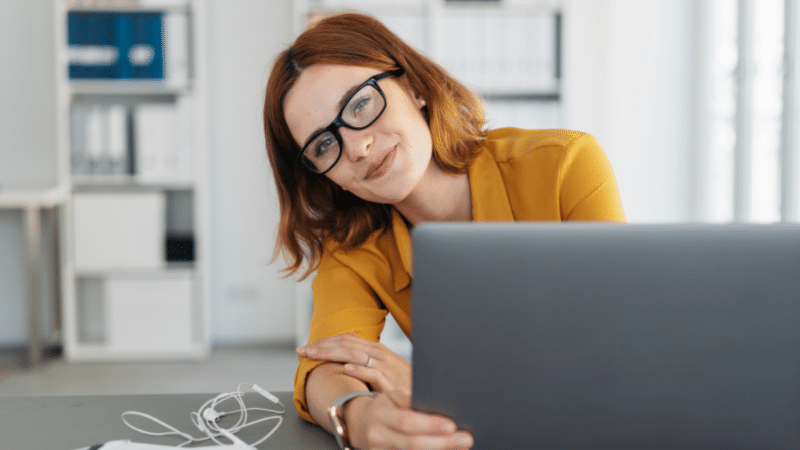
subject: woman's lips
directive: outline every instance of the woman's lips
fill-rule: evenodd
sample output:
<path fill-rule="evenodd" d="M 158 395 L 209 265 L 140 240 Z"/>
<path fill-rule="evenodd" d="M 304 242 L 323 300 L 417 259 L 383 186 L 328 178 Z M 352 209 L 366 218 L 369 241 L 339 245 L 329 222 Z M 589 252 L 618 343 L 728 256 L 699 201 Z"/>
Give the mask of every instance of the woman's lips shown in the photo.
<path fill-rule="evenodd" d="M 388 172 L 392 165 L 396 152 L 396 147 L 394 147 L 376 164 L 370 166 L 365 177 L 365 180 L 370 181 L 376 180 L 380 178 Z"/>

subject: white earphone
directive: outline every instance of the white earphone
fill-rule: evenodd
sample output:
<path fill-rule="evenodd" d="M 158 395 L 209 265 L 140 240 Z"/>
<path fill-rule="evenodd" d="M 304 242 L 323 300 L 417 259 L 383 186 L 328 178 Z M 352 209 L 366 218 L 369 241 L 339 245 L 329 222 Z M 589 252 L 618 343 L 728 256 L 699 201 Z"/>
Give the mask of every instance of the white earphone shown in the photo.
<path fill-rule="evenodd" d="M 275 426 L 264 436 L 259 440 L 249 445 L 254 447 L 268 439 L 278 428 L 281 424 L 283 419 L 281 415 L 271 415 L 248 422 L 248 412 L 258 411 L 268 413 L 281 414 L 285 412 L 285 407 L 275 395 L 255 384 L 241 383 L 235 392 L 219 394 L 214 398 L 205 402 L 197 411 L 191 413 L 192 423 L 207 436 L 203 438 L 195 438 L 187 433 L 182 432 L 152 416 L 136 411 L 129 411 L 122 414 L 122 420 L 129 427 L 141 433 L 154 436 L 178 435 L 188 440 L 181 445 L 182 446 L 211 439 L 218 445 L 225 445 L 216 438 L 222 436 L 226 437 L 235 444 L 247 445 L 233 435 L 245 427 L 270 420 L 277 420 Z M 243 398 L 245 393 L 242 389 L 243 386 L 248 386 L 263 397 L 280 406 L 279 409 L 258 408 L 245 406 Z M 130 415 L 134 415 L 147 418 L 168 429 L 170 431 L 157 433 L 140 429 L 130 424 L 125 418 Z M 228 428 L 223 428 L 218 425 L 219 419 L 232 414 L 239 414 L 239 418 L 235 424 Z M 217 411 L 218 405 L 229 400 L 235 400 L 240 408 L 230 411 Z"/>
<path fill-rule="evenodd" d="M 203 410 L 202 416 L 206 421 L 211 422 L 216 422 L 221 418 L 220 414 L 215 411 L 215 410 L 211 408 L 206 408 L 208 409 Z"/>

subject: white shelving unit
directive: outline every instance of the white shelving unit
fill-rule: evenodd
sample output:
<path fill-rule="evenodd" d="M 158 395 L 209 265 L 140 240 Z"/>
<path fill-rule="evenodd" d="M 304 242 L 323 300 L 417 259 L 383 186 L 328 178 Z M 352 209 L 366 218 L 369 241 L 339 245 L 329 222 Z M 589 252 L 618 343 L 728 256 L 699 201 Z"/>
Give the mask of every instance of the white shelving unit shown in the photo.
<path fill-rule="evenodd" d="M 561 126 L 561 53 L 560 35 L 562 5 L 560 0 L 496 0 L 492 1 L 406 0 L 294 0 L 294 34 L 299 35 L 313 17 L 348 11 L 361 12 L 373 15 L 409 44 L 441 65 L 483 99 L 490 128 L 513 126 L 524 128 L 556 128 Z M 308 328 L 313 306 L 313 294 L 310 286 L 313 276 L 298 285 L 296 292 L 296 338 L 298 346 L 304 344 L 308 337 Z M 390 315 L 381 340 L 401 356 L 410 358 L 412 351 L 410 343 Z"/>
<path fill-rule="evenodd" d="M 208 228 L 209 206 L 206 122 L 206 81 L 204 77 L 203 2 L 198 0 L 54 0 L 57 32 L 59 154 L 69 169 L 69 185 L 61 238 L 63 344 L 66 358 L 71 361 L 183 359 L 202 359 L 210 350 L 208 326 Z M 141 17 L 154 17 L 161 33 L 161 50 L 142 44 L 132 45 L 126 55 L 123 31 L 116 38 L 119 47 L 80 43 L 69 37 L 69 23 L 88 28 L 104 14 L 116 21 L 117 30 L 126 30 Z M 84 68 L 128 57 L 133 67 L 159 64 L 159 56 L 163 57 L 162 73 L 154 75 L 97 77 L 78 71 L 71 73 L 70 67 Z M 85 22 L 69 22 L 77 16 Z"/>

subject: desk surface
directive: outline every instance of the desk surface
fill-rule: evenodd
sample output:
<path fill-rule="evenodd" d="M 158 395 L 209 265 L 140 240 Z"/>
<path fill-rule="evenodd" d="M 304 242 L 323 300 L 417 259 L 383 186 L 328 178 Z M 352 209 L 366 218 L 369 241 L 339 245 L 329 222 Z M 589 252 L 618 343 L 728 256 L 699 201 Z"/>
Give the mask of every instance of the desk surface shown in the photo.
<path fill-rule="evenodd" d="M 0 188 L 0 209 L 16 209 L 30 207 L 51 208 L 65 203 L 69 192 L 69 188 L 63 184 L 58 186 L 44 189 L 4 189 Z"/>
<path fill-rule="evenodd" d="M 144 435 L 129 428 L 121 419 L 121 413 L 128 411 L 139 411 L 153 416 L 192 436 L 199 437 L 204 436 L 191 422 L 190 413 L 218 394 L 206 394 L 139 395 L 103 396 L 0 397 L 0 448 L 19 450 L 37 449 L 73 450 L 117 439 L 128 439 L 137 442 L 165 445 L 177 445 L 184 441 L 180 436 L 156 437 Z M 271 437 L 257 447 L 261 449 L 322 449 L 329 450 L 338 448 L 334 439 L 322 428 L 309 424 L 300 418 L 292 402 L 291 392 L 275 393 L 286 407 L 281 426 Z M 269 421 L 246 428 L 238 433 L 237 437 L 248 443 L 255 442 L 266 434 L 272 427 L 272 422 Z M 246 393 L 245 404 L 250 407 L 268 407 L 274 404 L 255 393 Z M 134 422 L 147 430 L 162 431 L 157 424 L 146 421 Z M 210 444 L 206 441 L 187 448 L 200 448 Z M 231 417 L 231 425 L 237 420 L 238 416 Z"/>

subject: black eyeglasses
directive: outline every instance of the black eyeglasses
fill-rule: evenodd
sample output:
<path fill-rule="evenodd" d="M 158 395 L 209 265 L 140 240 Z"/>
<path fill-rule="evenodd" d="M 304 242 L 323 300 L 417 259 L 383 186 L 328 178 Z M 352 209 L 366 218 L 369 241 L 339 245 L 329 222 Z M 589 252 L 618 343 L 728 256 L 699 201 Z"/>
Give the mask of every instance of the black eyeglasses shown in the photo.
<path fill-rule="evenodd" d="M 312 136 L 304 146 L 295 161 L 296 165 L 300 163 L 313 173 L 323 174 L 332 169 L 339 160 L 342 154 L 343 142 L 338 128 L 344 127 L 355 130 L 362 130 L 372 125 L 380 116 L 386 108 L 386 97 L 377 82 L 382 79 L 390 77 L 397 77 L 403 74 L 403 69 L 380 73 L 370 78 L 362 84 L 346 99 L 345 104 L 335 119 L 329 126 Z"/>

